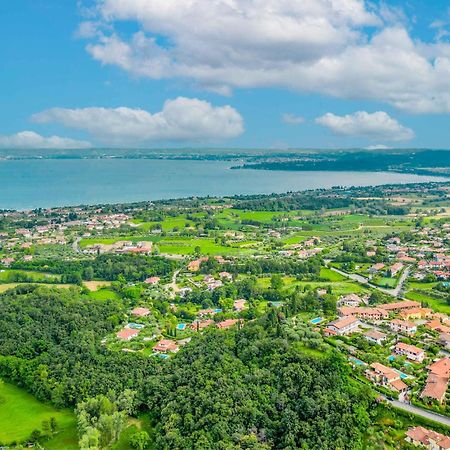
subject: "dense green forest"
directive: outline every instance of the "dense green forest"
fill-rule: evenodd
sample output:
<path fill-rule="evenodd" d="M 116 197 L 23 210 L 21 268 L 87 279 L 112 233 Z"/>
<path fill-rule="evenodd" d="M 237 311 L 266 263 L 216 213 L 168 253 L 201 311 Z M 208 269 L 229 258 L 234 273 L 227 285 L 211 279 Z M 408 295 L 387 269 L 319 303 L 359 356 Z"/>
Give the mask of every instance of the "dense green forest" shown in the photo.
<path fill-rule="evenodd" d="M 368 412 L 372 400 L 369 394 L 350 380 L 347 366 L 340 355 L 332 352 L 319 335 L 303 324 L 293 326 L 288 317 L 302 309 L 301 302 L 294 298 L 283 310 L 271 308 L 267 314 L 239 329 L 224 331 L 212 329 L 203 335 L 197 336 L 171 360 L 163 362 L 136 354 L 111 351 L 101 345 L 102 338 L 116 327 L 124 313 L 122 301 L 92 300 L 81 296 L 75 289 L 64 291 L 42 287 L 21 286 L 3 295 L 0 305 L 0 376 L 23 386 L 38 398 L 51 401 L 58 406 L 78 406 L 81 438 L 86 448 L 94 448 L 100 442 L 116 441 L 124 422 L 124 415 L 147 411 L 153 416 L 157 449 L 292 449 L 297 448 L 312 449 L 359 448 L 362 436 L 369 419 Z"/>

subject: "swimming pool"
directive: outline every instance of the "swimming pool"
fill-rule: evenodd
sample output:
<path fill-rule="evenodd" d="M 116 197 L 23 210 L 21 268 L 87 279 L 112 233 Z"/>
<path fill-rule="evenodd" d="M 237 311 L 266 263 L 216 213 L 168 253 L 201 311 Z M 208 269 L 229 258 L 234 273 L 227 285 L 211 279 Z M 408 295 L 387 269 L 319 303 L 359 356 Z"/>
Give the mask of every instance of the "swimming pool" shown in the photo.
<path fill-rule="evenodd" d="M 316 317 L 318 318 L 315 318 L 309 321 L 313 324 L 316 325 L 322 322 L 323 320 L 324 319 L 320 317 Z"/>
<path fill-rule="evenodd" d="M 176 326 L 177 330 L 180 330 L 181 331 L 185 329 L 186 328 L 186 324 L 185 323 L 181 323 Z"/>
<path fill-rule="evenodd" d="M 364 362 L 354 357 L 350 357 L 349 360 L 356 365 L 362 366 L 366 366 L 367 364 Z"/>
<path fill-rule="evenodd" d="M 143 326 L 145 325 L 141 324 L 133 323 L 129 323 L 128 326 L 129 328 L 139 330 L 145 327 Z"/>

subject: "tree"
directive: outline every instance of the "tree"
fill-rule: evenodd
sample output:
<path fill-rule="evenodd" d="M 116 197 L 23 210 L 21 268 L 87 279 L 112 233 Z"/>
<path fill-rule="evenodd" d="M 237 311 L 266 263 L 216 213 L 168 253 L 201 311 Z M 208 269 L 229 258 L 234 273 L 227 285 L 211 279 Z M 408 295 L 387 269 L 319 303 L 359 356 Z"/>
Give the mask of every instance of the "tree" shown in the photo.
<path fill-rule="evenodd" d="M 282 276 L 279 274 L 273 274 L 270 281 L 272 289 L 277 290 L 281 290 L 284 284 Z"/>
<path fill-rule="evenodd" d="M 132 435 L 130 439 L 130 444 L 132 448 L 139 450 L 144 450 L 148 445 L 150 441 L 150 439 L 149 434 L 145 431 L 139 431 Z"/>

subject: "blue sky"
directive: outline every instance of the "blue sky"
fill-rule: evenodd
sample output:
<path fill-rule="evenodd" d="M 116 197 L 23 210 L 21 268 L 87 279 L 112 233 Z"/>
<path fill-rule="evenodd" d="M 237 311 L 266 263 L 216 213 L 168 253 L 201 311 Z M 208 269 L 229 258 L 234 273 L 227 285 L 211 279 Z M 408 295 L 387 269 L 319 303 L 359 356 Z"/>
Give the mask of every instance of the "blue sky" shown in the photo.
<path fill-rule="evenodd" d="M 0 2 L 0 53 L 2 61 L 0 73 L 0 147 L 15 148 L 40 147 L 134 147 L 199 146 L 277 148 L 372 147 L 382 146 L 448 148 L 448 131 L 450 123 L 450 14 L 448 1 L 425 0 L 370 2 L 355 0 L 251 0 L 219 0 L 214 8 L 209 0 L 104 0 L 100 1 L 17 0 Z"/>

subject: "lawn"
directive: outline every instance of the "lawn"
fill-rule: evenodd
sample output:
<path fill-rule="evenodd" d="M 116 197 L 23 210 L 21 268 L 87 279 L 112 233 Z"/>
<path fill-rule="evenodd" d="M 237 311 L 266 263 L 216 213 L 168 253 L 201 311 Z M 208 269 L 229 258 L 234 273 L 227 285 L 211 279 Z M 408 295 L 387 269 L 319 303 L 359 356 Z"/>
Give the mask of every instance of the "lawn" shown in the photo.
<path fill-rule="evenodd" d="M 98 300 L 102 300 L 113 299 L 115 300 L 120 298 L 120 296 L 116 292 L 109 289 L 98 289 L 100 290 L 88 292 L 90 293 L 87 295 L 91 298 Z"/>
<path fill-rule="evenodd" d="M 206 255 L 212 255 L 243 254 L 254 253 L 251 249 L 236 247 L 230 247 L 221 245 L 215 242 L 214 239 L 206 238 L 189 238 L 175 237 L 173 238 L 165 238 L 158 243 L 158 246 L 160 253 L 165 254 L 190 255 L 195 253 L 196 246 L 200 248 L 200 253 Z"/>
<path fill-rule="evenodd" d="M 424 302 L 428 304 L 434 311 L 443 313 L 450 314 L 450 305 L 448 305 L 445 299 L 438 299 L 424 294 L 419 292 L 413 291 L 409 291 L 405 294 L 406 298 L 420 302 Z"/>
<path fill-rule="evenodd" d="M 334 282 L 345 281 L 347 278 L 340 274 L 328 268 L 321 268 L 320 272 L 320 276 L 321 278 L 325 278 L 332 282 Z"/>
<path fill-rule="evenodd" d="M 83 282 L 83 285 L 91 291 L 97 291 L 103 287 L 108 287 L 112 284 L 111 283 L 110 281 L 87 281 Z"/>
<path fill-rule="evenodd" d="M 69 450 L 78 448 L 77 441 L 76 421 L 75 416 L 70 410 L 57 410 L 50 405 L 40 402 L 34 397 L 22 389 L 14 385 L 7 383 L 1 383 L 0 388 L 0 442 L 5 443 L 10 443 L 14 441 L 22 442 L 26 440 L 35 429 L 42 430 L 42 421 L 49 420 L 52 416 L 56 419 L 59 431 L 56 436 L 49 441 L 45 442 L 45 448 L 50 450 L 65 449 Z"/>

